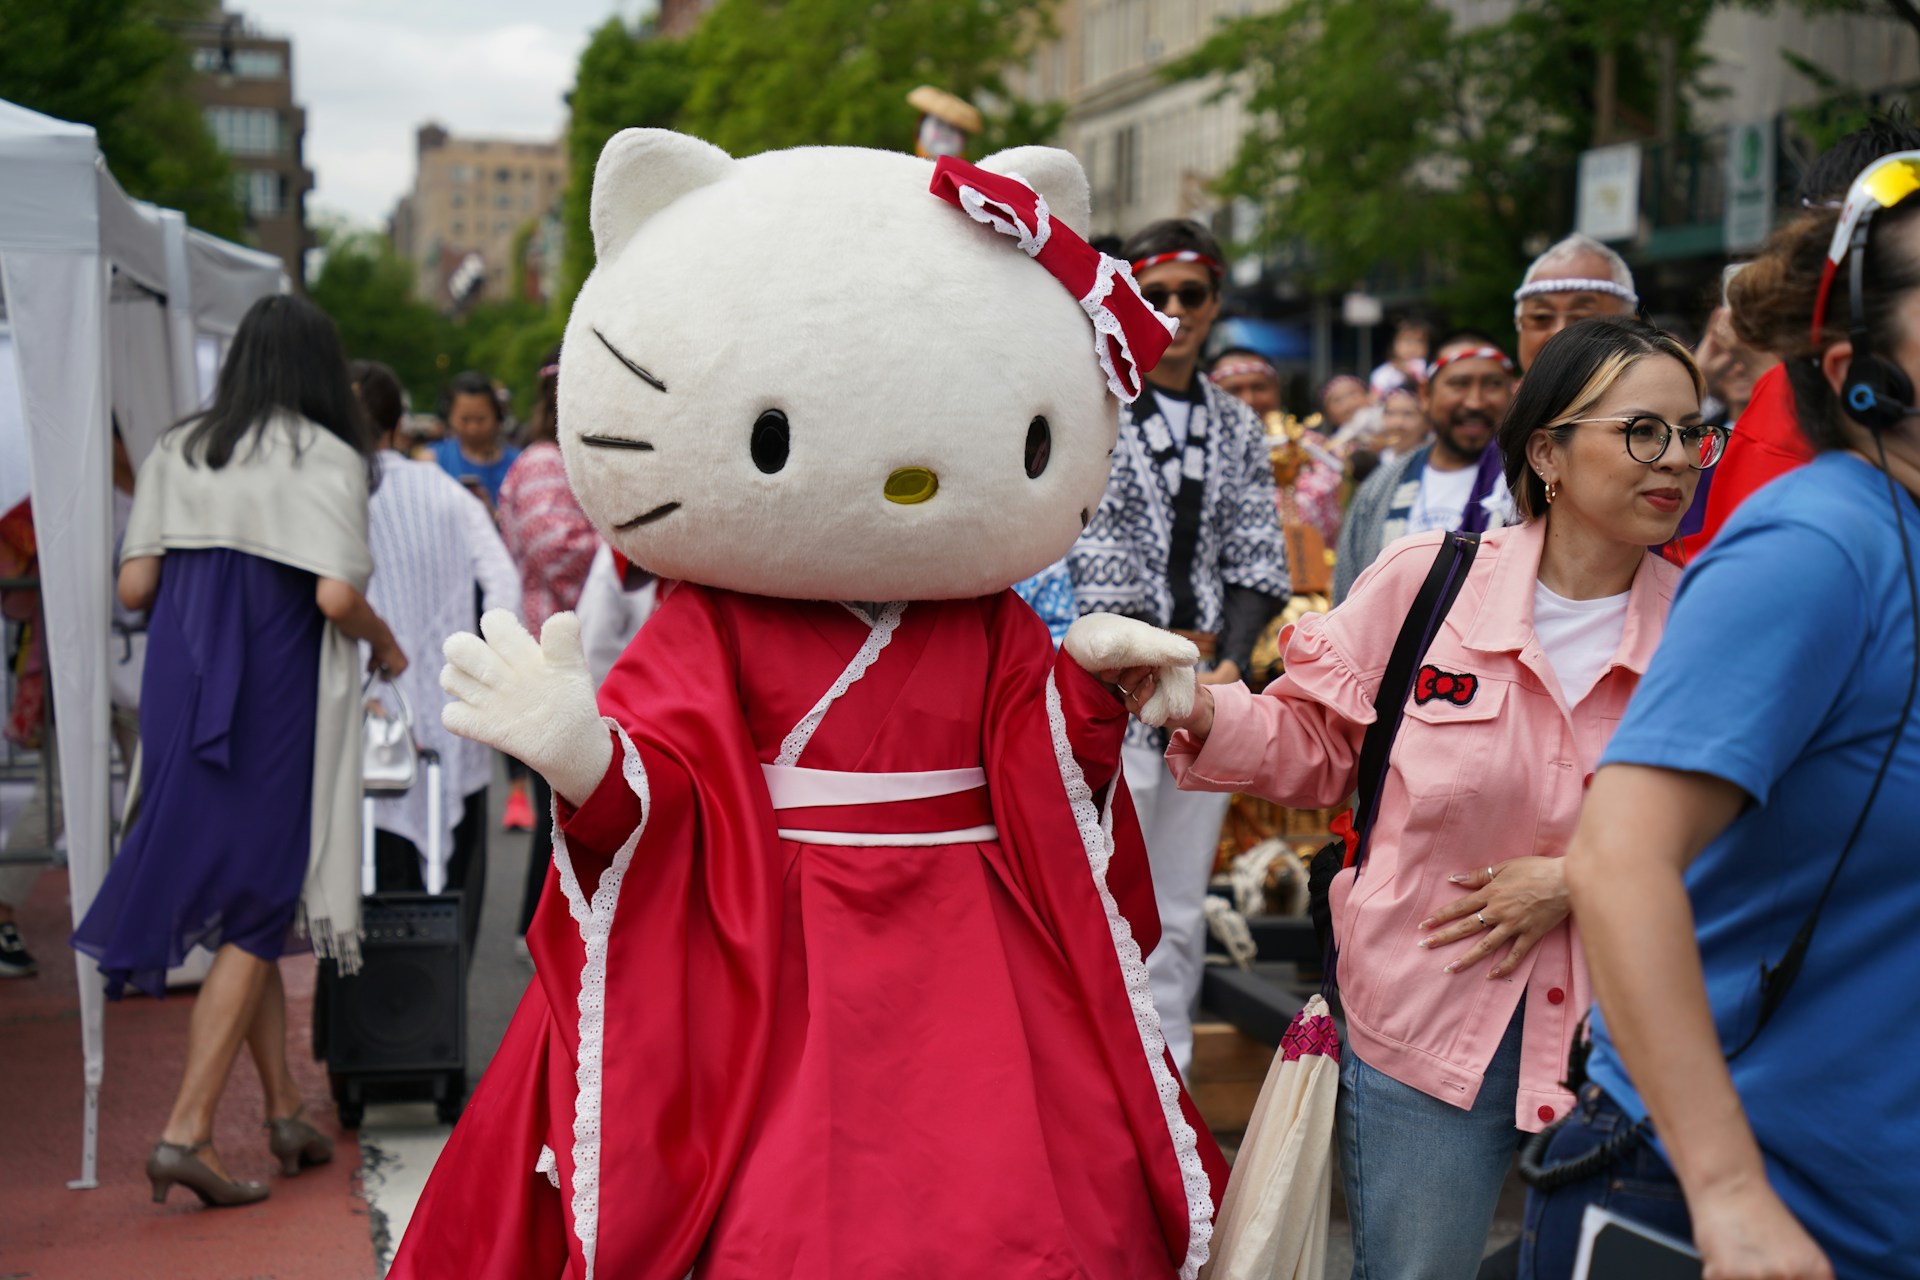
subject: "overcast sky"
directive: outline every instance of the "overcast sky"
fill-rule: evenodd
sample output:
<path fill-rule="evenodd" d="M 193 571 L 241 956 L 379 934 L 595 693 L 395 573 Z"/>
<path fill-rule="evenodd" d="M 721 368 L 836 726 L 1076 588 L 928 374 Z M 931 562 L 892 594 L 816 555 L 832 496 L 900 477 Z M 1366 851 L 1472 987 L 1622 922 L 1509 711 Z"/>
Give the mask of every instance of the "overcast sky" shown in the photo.
<path fill-rule="evenodd" d="M 227 0 L 258 29 L 293 40 L 294 93 L 307 112 L 304 159 L 317 178 L 308 206 L 310 219 L 343 215 L 357 224 L 380 227 L 413 180 L 415 129 L 432 119 L 456 133 L 552 140 L 565 123 L 564 94 L 570 89 L 578 55 L 593 30 L 616 12 L 628 18 L 657 7 L 649 0 Z"/>

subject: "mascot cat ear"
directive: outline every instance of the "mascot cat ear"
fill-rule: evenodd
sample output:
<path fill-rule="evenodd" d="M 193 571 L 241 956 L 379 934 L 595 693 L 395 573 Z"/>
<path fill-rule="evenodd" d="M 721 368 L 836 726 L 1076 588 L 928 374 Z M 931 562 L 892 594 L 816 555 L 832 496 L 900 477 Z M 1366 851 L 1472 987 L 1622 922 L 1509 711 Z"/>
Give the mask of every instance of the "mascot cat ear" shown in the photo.
<path fill-rule="evenodd" d="M 735 161 L 721 150 L 701 140 L 665 129 L 629 128 L 615 135 L 605 146 L 594 171 L 590 218 L 597 260 L 604 264 L 618 255 L 641 225 L 681 196 L 724 178 Z"/>
<path fill-rule="evenodd" d="M 1083 238 L 1087 236 L 1091 221 L 1089 183 L 1081 164 L 1070 152 L 1051 147 L 1023 146 L 997 152 L 979 161 L 981 168 L 1000 175 L 1019 175 L 1046 200 L 1051 214 Z"/>

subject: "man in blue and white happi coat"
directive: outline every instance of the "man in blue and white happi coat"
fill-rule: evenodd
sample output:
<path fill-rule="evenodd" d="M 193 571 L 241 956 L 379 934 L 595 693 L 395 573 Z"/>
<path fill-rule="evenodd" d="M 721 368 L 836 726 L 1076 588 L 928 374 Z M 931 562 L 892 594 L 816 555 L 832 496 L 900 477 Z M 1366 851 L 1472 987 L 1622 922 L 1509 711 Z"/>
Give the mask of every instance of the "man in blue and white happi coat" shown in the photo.
<path fill-rule="evenodd" d="M 1171 220 L 1151 224 L 1129 239 L 1123 251 L 1148 302 L 1179 321 L 1179 329 L 1136 403 L 1122 407 L 1110 487 L 1068 557 L 1079 612 L 1108 611 L 1187 634 L 1201 648 L 1203 682 L 1226 683 L 1241 679 L 1260 631 L 1291 594 L 1265 430 L 1249 409 L 1198 374 L 1199 357 L 1218 309 L 1223 260 L 1215 238 L 1195 222 Z M 1163 933 L 1148 962 L 1155 1002 L 1169 1047 L 1183 1073 L 1191 1065 L 1193 1016 L 1203 972 L 1205 936 L 1203 904 L 1229 795 L 1177 791 L 1164 763 L 1165 732 L 1131 722 L 1123 751 L 1125 774 L 1146 841 Z"/>

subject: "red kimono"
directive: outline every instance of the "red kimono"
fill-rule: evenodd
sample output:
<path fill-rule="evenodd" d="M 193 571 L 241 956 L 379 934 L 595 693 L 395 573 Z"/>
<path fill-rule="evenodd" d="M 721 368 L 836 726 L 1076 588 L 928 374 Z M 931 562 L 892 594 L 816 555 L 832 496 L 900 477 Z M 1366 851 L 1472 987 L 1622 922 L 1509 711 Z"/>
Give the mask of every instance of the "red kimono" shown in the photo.
<path fill-rule="evenodd" d="M 639 1280 L 896 1277 L 1192 1278 L 1204 1259 L 1225 1164 L 1175 1074 L 1154 1014 L 1143 957 L 1158 937 L 1145 850 L 1117 766 L 1126 716 L 1112 695 L 1050 644 L 1045 627 L 1015 595 L 885 606 L 873 622 L 842 604 L 775 600 L 681 584 L 644 627 L 599 695 L 616 738 L 613 764 L 593 796 L 559 825 L 553 877 L 528 937 L 539 971 L 421 1198 L 391 1273 L 398 1280 Z"/>

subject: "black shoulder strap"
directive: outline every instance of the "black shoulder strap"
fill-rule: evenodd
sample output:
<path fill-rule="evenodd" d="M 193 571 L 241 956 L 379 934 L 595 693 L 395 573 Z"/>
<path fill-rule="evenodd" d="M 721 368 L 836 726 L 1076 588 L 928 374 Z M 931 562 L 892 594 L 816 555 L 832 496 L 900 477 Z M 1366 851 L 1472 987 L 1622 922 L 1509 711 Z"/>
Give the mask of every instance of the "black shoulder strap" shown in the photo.
<path fill-rule="evenodd" d="M 1354 860 L 1356 867 L 1364 860 L 1381 795 L 1388 757 L 1420 664 L 1465 581 L 1479 545 L 1479 534 L 1449 533 L 1443 542 L 1398 634 L 1382 680 L 1374 697 L 1376 717 L 1364 736 L 1359 765 L 1358 795 L 1354 812 L 1354 826 L 1358 839 Z"/>

